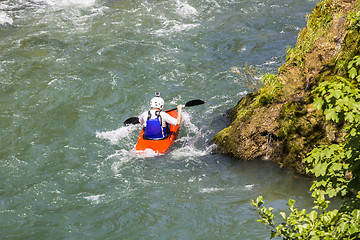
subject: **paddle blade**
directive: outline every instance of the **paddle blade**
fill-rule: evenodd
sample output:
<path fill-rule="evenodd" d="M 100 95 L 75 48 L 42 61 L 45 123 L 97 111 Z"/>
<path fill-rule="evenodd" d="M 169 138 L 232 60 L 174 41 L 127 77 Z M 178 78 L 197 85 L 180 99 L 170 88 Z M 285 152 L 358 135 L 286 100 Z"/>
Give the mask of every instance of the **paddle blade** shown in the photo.
<path fill-rule="evenodd" d="M 135 124 L 139 124 L 140 122 L 139 123 L 139 118 L 137 117 L 132 117 L 124 121 L 125 126 L 126 125 Z"/>
<path fill-rule="evenodd" d="M 206 103 L 205 102 L 199 99 L 195 99 L 197 100 L 192 100 L 188 102 L 183 106 L 185 107 L 189 107 L 199 105 Z M 170 112 L 175 110 L 178 108 L 175 108 L 167 110 L 164 112 Z"/>
<path fill-rule="evenodd" d="M 185 106 L 186 107 L 194 106 L 204 104 L 205 102 L 199 99 L 195 99 L 197 100 L 192 100 L 186 103 Z"/>

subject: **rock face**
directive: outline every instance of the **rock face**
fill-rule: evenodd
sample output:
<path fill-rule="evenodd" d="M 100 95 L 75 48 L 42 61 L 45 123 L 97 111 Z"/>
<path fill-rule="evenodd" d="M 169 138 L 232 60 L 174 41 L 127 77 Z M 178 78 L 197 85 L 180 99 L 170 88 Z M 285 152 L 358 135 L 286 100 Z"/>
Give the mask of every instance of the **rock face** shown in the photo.
<path fill-rule="evenodd" d="M 231 125 L 220 132 L 213 138 L 213 142 L 219 146 L 219 150 L 245 160 L 260 158 L 277 162 L 282 166 L 288 167 L 300 174 L 305 174 L 305 166 L 302 160 L 316 145 L 334 143 L 343 141 L 342 124 L 335 124 L 325 121 L 322 111 L 314 111 L 312 106 L 313 98 L 311 91 L 321 82 L 337 75 L 347 77 L 346 67 L 351 58 L 360 54 L 360 0 L 325 0 L 317 4 L 308 19 L 307 26 L 301 31 L 295 48 L 288 50 L 286 63 L 281 66 L 277 76 L 267 76 L 263 87 L 259 90 L 246 96 L 238 102 L 237 106 L 232 109 L 230 113 L 232 120 Z"/>

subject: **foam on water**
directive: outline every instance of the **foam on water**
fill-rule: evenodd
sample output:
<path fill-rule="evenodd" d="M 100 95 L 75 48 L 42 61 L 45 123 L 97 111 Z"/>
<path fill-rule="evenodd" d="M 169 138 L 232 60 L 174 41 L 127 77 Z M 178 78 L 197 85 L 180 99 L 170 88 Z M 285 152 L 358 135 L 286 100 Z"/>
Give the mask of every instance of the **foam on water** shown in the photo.
<path fill-rule="evenodd" d="M 182 114 L 182 125 L 186 127 L 187 130 L 191 133 L 197 133 L 195 134 L 199 133 L 199 129 L 196 125 L 191 122 L 191 115 L 185 110 Z"/>
<path fill-rule="evenodd" d="M 185 1 L 184 2 L 182 1 L 177 0 L 176 2 L 177 8 L 176 10 L 178 14 L 184 17 L 190 17 L 198 14 L 198 12 L 195 8 L 190 5 Z"/>
<path fill-rule="evenodd" d="M 59 7 L 80 7 L 88 7 L 93 6 L 96 2 L 96 0 L 80 0 L 82 1 L 76 0 L 44 0 L 46 1 L 40 0 L 36 0 L 39 2 L 44 2 L 52 6 Z"/>
<path fill-rule="evenodd" d="M 97 130 L 96 135 L 96 137 L 99 138 L 109 140 L 109 142 L 113 145 L 118 144 L 118 142 L 122 139 L 126 138 L 130 138 L 131 134 L 135 131 L 139 130 L 139 125 L 131 125 L 127 126 L 124 126 L 112 131 L 98 132 Z"/>
<path fill-rule="evenodd" d="M 179 22 L 175 20 L 165 20 L 163 24 L 164 24 L 164 27 L 154 32 L 156 36 L 166 36 L 171 34 L 174 33 L 185 31 L 192 29 L 196 27 L 200 26 L 200 24 L 187 24 Z"/>
<path fill-rule="evenodd" d="M 191 146 L 187 146 L 176 149 L 175 149 L 169 153 L 173 158 L 178 159 L 193 157 L 205 156 L 209 153 L 205 150 L 200 150 L 195 148 Z"/>
<path fill-rule="evenodd" d="M 120 177 L 121 175 L 121 170 L 123 170 L 125 164 L 126 164 L 135 160 L 139 159 L 140 157 L 134 149 L 129 150 L 121 149 L 119 150 L 118 150 L 113 154 L 107 157 L 105 160 L 107 160 L 111 159 L 115 161 L 111 164 L 111 169 L 115 176 L 116 177 Z"/>
<path fill-rule="evenodd" d="M 154 15 L 157 17 L 162 24 L 162 27 L 158 29 L 153 32 L 155 35 L 160 37 L 169 35 L 190 30 L 200 26 L 202 24 L 198 23 L 197 18 L 199 14 L 198 10 L 192 6 L 186 1 L 181 1 L 177 0 L 174 6 L 170 6 L 174 9 L 172 10 L 174 14 L 167 14 L 159 13 Z"/>
<path fill-rule="evenodd" d="M 224 191 L 227 189 L 223 188 L 211 187 L 213 188 L 204 188 L 199 191 L 202 193 L 211 193 L 215 192 Z"/>
<path fill-rule="evenodd" d="M 252 188 L 253 190 L 254 184 L 247 184 L 246 186 L 245 184 L 245 189 L 251 190 Z"/>
<path fill-rule="evenodd" d="M 9 16 L 5 13 L 7 12 L 1 11 L 0 12 L 0 25 L 8 24 L 12 25 L 13 23 L 13 19 Z"/>
<path fill-rule="evenodd" d="M 93 204 L 97 204 L 100 203 L 101 197 L 105 196 L 105 194 L 101 194 L 97 195 L 93 195 L 85 197 L 84 198 L 89 201 L 93 203 Z"/>

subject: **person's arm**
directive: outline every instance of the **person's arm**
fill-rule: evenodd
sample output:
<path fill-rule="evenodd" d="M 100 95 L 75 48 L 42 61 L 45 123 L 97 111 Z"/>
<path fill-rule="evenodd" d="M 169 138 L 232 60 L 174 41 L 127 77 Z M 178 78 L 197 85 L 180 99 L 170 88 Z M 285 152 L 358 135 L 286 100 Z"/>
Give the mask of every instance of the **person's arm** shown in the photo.
<path fill-rule="evenodd" d="M 180 125 L 181 124 L 182 116 L 182 109 L 183 105 L 178 105 L 177 108 L 177 113 L 178 111 L 177 118 L 177 125 Z"/>
<path fill-rule="evenodd" d="M 145 125 L 144 114 L 143 112 L 139 117 L 139 120 L 140 124 Z"/>

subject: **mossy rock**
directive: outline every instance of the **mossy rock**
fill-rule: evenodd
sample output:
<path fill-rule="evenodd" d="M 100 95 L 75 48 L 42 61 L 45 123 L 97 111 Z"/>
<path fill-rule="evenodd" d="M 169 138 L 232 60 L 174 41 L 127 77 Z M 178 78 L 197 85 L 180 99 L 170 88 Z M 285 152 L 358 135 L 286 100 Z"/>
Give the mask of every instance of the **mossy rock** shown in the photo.
<path fill-rule="evenodd" d="M 277 76 L 269 76 L 270 84 L 266 84 L 259 90 L 246 96 L 230 111 L 232 119 L 231 125 L 216 135 L 212 140 L 218 145 L 223 148 L 225 152 L 243 159 L 249 159 L 267 156 L 272 160 L 283 166 L 289 167 L 298 173 L 305 174 L 305 165 L 301 160 L 317 145 L 342 141 L 344 133 L 342 124 L 335 124 L 327 122 L 321 110 L 314 110 L 312 103 L 315 97 L 312 92 L 321 82 L 331 80 L 336 81 L 336 75 L 347 77 L 347 65 L 353 57 L 360 54 L 360 1 L 324 0 L 317 4 L 308 19 L 307 26 L 301 31 L 295 48 L 289 48 L 286 61 L 279 69 Z M 270 145 L 268 141 L 268 136 L 273 136 Z"/>

